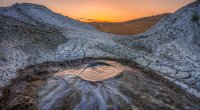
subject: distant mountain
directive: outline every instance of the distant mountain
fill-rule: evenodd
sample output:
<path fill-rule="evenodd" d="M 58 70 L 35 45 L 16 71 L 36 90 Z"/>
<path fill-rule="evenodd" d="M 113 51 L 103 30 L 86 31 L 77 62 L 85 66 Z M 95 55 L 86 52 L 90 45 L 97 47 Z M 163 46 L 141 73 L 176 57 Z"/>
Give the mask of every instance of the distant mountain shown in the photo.
<path fill-rule="evenodd" d="M 93 22 L 107 22 L 105 21 L 104 21 L 96 19 L 92 19 L 80 18 L 74 18 L 77 20 L 88 23 Z"/>
<path fill-rule="evenodd" d="M 97 21 L 93 22 L 89 22 L 87 23 L 93 26 L 97 29 L 103 32 L 106 32 L 115 34 L 126 35 L 130 35 L 142 33 L 154 26 L 156 23 L 164 17 L 170 14 L 168 13 L 164 13 L 166 14 L 163 14 L 147 17 L 137 19 L 124 22 L 99 22 Z M 90 21 L 92 21 L 91 19 Z"/>

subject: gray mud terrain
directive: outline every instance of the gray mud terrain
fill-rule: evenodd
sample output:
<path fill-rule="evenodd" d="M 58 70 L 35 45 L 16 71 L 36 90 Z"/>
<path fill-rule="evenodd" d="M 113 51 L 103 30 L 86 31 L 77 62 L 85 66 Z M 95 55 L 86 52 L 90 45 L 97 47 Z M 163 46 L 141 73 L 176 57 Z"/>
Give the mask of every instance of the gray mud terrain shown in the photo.
<path fill-rule="evenodd" d="M 0 10 L 0 109 L 6 110 L 7 109 L 19 110 L 36 109 L 44 110 L 57 109 L 73 109 L 77 110 L 82 109 L 114 109 L 153 110 L 157 109 L 164 110 L 172 109 L 187 110 L 200 110 L 200 100 L 200 34 L 200 1 L 198 0 L 178 10 L 174 13 L 164 18 L 151 29 L 144 33 L 138 35 L 122 36 L 100 32 L 88 25 L 53 12 L 44 6 L 26 3 L 13 5 L 9 7 L 1 7 Z"/>
<path fill-rule="evenodd" d="M 4 90 L 4 96 L 1 100 L 1 106 L 2 110 L 12 109 L 13 110 L 25 110 L 30 109 L 34 110 L 38 109 L 43 110 L 60 110 L 64 109 L 71 110 L 81 110 L 85 109 L 90 110 L 99 109 L 104 110 L 108 109 L 119 110 L 183 110 L 200 110 L 199 99 L 196 98 L 184 92 L 179 88 L 160 76 L 150 71 L 139 68 L 135 63 L 128 61 L 124 60 L 106 59 L 97 59 L 89 58 L 82 60 L 77 60 L 61 62 L 49 62 L 42 64 L 30 66 L 22 70 L 18 71 L 19 77 L 13 80 L 11 85 L 6 87 Z M 83 68 L 95 68 L 97 69 L 102 66 L 106 68 L 115 64 L 114 63 L 123 65 L 124 70 L 117 75 L 106 79 L 101 81 L 91 81 L 82 79 L 79 75 L 68 74 L 56 76 L 56 74 L 63 71 L 72 69 L 78 71 L 82 71 Z M 94 62 L 98 62 L 102 63 L 94 65 Z M 106 64 L 112 61 L 111 65 Z"/>

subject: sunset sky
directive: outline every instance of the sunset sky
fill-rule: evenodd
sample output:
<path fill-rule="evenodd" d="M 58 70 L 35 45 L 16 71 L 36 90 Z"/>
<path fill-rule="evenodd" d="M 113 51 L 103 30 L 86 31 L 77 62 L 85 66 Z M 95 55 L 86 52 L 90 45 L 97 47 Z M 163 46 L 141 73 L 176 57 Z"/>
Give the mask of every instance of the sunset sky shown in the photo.
<path fill-rule="evenodd" d="M 148 16 L 165 13 L 171 13 L 175 11 L 181 7 L 186 5 L 187 4 L 192 2 L 196 0 L 0 0 L 0 6 L 9 6 L 15 3 L 33 3 L 43 5 L 58 13 L 62 13 L 62 14 L 76 19 L 78 18 L 91 19 L 103 21 L 110 21 L 114 22 L 125 21 L 142 17 Z"/>

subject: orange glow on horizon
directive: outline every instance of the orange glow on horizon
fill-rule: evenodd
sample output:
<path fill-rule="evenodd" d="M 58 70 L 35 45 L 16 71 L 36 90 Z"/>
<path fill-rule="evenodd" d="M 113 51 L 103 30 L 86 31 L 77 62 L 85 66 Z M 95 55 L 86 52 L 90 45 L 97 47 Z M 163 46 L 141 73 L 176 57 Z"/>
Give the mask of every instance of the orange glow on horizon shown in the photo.
<path fill-rule="evenodd" d="M 196 0 L 55 0 L 8 0 L 1 0 L 0 2 L 0 6 L 9 6 L 15 3 L 33 3 L 43 5 L 58 13 L 83 21 L 93 20 L 98 21 L 106 21 L 115 22 L 126 21 L 138 18 L 155 15 L 165 13 L 171 13 L 184 6 Z"/>

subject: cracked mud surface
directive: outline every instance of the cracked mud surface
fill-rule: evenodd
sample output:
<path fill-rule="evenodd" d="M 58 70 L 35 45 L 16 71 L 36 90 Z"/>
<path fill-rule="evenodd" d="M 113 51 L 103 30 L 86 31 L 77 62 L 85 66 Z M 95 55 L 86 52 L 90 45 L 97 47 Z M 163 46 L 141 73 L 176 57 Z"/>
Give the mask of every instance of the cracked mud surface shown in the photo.
<path fill-rule="evenodd" d="M 16 73 L 18 69 L 24 68 L 30 65 L 33 65 L 50 61 L 53 62 L 61 62 L 67 60 L 80 59 L 89 57 L 98 58 L 111 58 L 126 59 L 138 63 L 141 67 L 150 69 L 181 88 L 185 91 L 200 99 L 200 49 L 199 51 L 200 42 L 198 37 L 200 34 L 200 23 L 198 19 L 200 15 L 200 2 L 197 1 L 186 6 L 162 20 L 150 30 L 140 35 L 119 37 L 119 36 L 96 31 L 84 24 L 65 17 L 61 15 L 57 14 L 42 6 L 31 4 L 16 4 L 10 7 L 0 8 L 0 83 L 0 88 L 9 85 L 11 79 L 16 78 L 17 74 Z M 0 97 L 1 95 L 1 89 L 0 91 Z"/>
<path fill-rule="evenodd" d="M 84 59 L 61 62 L 49 62 L 42 64 L 34 65 L 18 71 L 19 77 L 13 80 L 11 85 L 6 87 L 3 91 L 4 95 L 0 101 L 0 107 L 4 110 L 10 109 L 15 110 L 25 110 L 29 109 L 36 110 L 34 109 L 45 110 L 55 110 L 60 109 L 71 110 L 75 109 L 76 110 L 82 109 L 93 110 L 91 109 L 128 110 L 174 110 L 176 109 L 181 110 L 196 110 L 200 109 L 199 100 L 190 95 L 187 94 L 177 87 L 160 76 L 153 73 L 153 72 L 146 70 L 140 68 L 132 62 L 124 60 L 106 59 L 101 59 L 88 58 Z M 103 80 L 94 80 L 95 76 L 98 77 L 102 75 L 100 79 Z M 108 71 L 111 69 L 113 70 L 114 67 L 118 71 Z M 112 72 L 112 74 L 108 74 L 105 72 Z"/>

